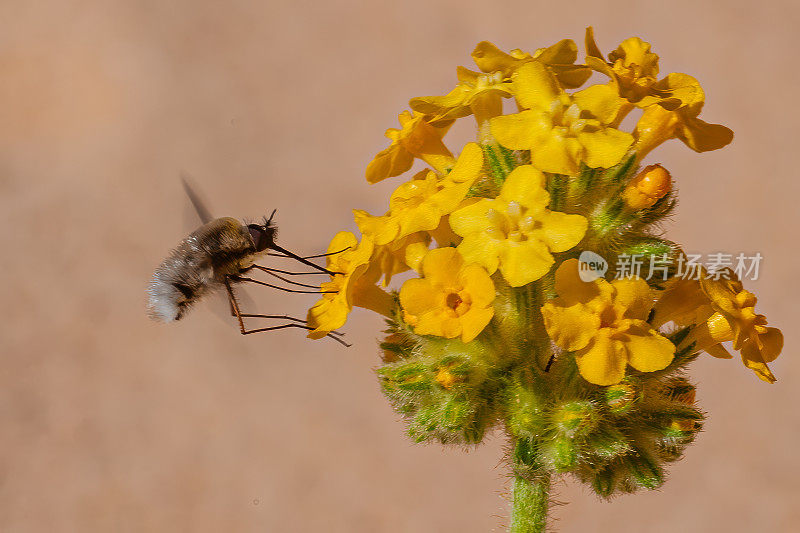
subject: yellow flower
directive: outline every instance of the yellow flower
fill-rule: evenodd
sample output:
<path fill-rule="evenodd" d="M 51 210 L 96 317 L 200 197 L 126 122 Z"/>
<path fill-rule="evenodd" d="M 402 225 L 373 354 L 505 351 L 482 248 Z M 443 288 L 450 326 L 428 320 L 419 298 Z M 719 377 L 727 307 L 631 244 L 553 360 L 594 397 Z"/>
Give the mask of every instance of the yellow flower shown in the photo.
<path fill-rule="evenodd" d="M 608 126 L 614 121 L 623 102 L 615 90 L 606 85 L 595 85 L 569 96 L 561 88 L 555 78 L 540 62 L 527 62 L 515 72 L 513 79 L 514 92 L 518 102 L 525 110 L 515 114 L 496 117 L 490 120 L 491 132 L 500 144 L 512 149 L 531 150 L 531 161 L 534 166 L 545 172 L 574 175 L 579 171 L 581 161 L 591 168 L 601 167 L 607 168 L 617 164 L 627 152 L 633 141 L 632 135 Z"/>
<path fill-rule="evenodd" d="M 432 117 L 415 112 L 413 115 L 405 110 L 398 118 L 402 129 L 389 128 L 384 135 L 392 141 L 389 147 L 378 153 L 367 167 L 366 176 L 368 182 L 375 183 L 387 178 L 402 174 L 411 168 L 414 157 L 422 159 L 438 171 L 442 173 L 453 165 L 454 159 L 452 155 L 441 140 L 451 125 L 452 121 L 431 124 Z"/>
<path fill-rule="evenodd" d="M 322 298 L 307 313 L 307 324 L 315 329 L 309 332 L 308 337 L 314 339 L 321 338 L 345 324 L 348 315 L 354 305 L 370 309 L 387 316 L 390 314 L 391 296 L 374 285 L 377 279 L 366 276 L 374 246 L 372 240 L 366 236 L 360 243 L 351 232 L 339 232 L 333 238 L 328 248 L 327 268 L 336 273 L 330 281 L 321 284 Z"/>
<path fill-rule="evenodd" d="M 452 170 L 442 179 L 433 172 L 424 169 L 411 180 L 398 187 L 390 197 L 390 212 L 381 217 L 373 217 L 362 211 L 356 211 L 356 220 L 363 233 L 373 235 L 377 245 L 383 245 L 420 231 L 432 231 L 439 227 L 442 218 L 455 210 L 466 196 L 470 188 L 483 170 L 483 152 L 477 143 L 467 143 Z"/>
<path fill-rule="evenodd" d="M 610 385 L 618 383 L 624 378 L 627 364 L 642 372 L 652 372 L 666 368 L 674 357 L 675 347 L 668 339 L 660 335 L 646 320 L 652 306 L 653 298 L 650 288 L 645 281 L 638 278 L 619 279 L 610 283 L 601 278 L 590 282 L 583 282 L 579 276 L 579 262 L 575 258 L 564 262 L 556 272 L 555 287 L 558 297 L 547 302 L 542 308 L 545 327 L 552 340 L 563 349 L 574 352 L 579 372 L 587 381 L 599 385 Z"/>
<path fill-rule="evenodd" d="M 492 303 L 495 297 L 495 287 L 490 277 L 483 268 L 475 264 L 467 264 L 455 248 L 439 248 L 430 251 L 422 261 L 421 269 L 423 277 L 407 280 L 400 289 L 400 300 L 406 322 L 414 327 L 416 333 L 422 335 L 433 335 L 449 338 L 461 337 L 463 342 L 470 342 L 484 329 L 494 314 Z"/>
<path fill-rule="evenodd" d="M 502 98 L 507 98 L 511 96 L 511 83 L 504 78 L 501 72 L 485 73 L 478 73 L 462 67 L 458 67 L 457 72 L 459 83 L 451 92 L 443 96 L 430 96 L 413 98 L 409 103 L 410 107 L 415 111 L 433 116 L 437 120 L 455 119 L 474 114 L 480 124 L 489 118 L 502 114 Z"/>
<path fill-rule="evenodd" d="M 756 296 L 743 288 L 742 283 L 730 269 L 724 269 L 716 281 L 703 270 L 700 280 L 676 280 L 665 292 L 656 305 L 654 319 L 657 324 L 672 321 L 679 325 L 696 324 L 691 332 L 681 344 L 680 349 L 694 342 L 694 351 L 704 351 L 716 357 L 725 358 L 732 357 L 720 343 L 732 341 L 733 350 L 740 351 L 744 365 L 754 371 L 759 378 L 771 384 L 777 380 L 766 364 L 774 361 L 782 351 L 783 335 L 779 329 L 767 326 L 766 316 L 755 313 Z"/>
<path fill-rule="evenodd" d="M 561 86 L 567 88 L 576 88 L 584 84 L 592 72 L 587 66 L 574 64 L 578 54 L 577 45 L 570 39 L 564 39 L 549 47 L 538 49 L 532 55 L 517 49 L 511 50 L 510 54 L 503 52 L 493 44 L 487 41 L 480 42 L 472 53 L 472 58 L 481 71 L 491 73 L 499 71 L 504 79 L 512 76 L 513 72 L 526 63 L 536 61 L 546 65 L 553 72 Z"/>
<path fill-rule="evenodd" d="M 498 268 L 511 286 L 521 286 L 541 278 L 547 273 L 554 262 L 551 252 L 563 252 L 572 248 L 580 242 L 587 230 L 587 220 L 583 216 L 550 211 L 547 207 L 550 197 L 544 187 L 545 177 L 540 171 L 529 165 L 522 165 L 513 170 L 508 176 L 498 197 L 494 199 L 482 199 L 475 203 L 461 208 L 450 215 L 450 224 L 455 233 L 464 237 L 458 249 L 468 262 L 481 264 L 492 275 Z"/>
<path fill-rule="evenodd" d="M 611 79 L 612 84 L 622 97 L 632 104 L 642 108 L 656 104 L 670 110 L 703 102 L 704 94 L 698 81 L 691 76 L 679 73 L 673 73 L 659 81 L 657 77 L 659 72 L 658 55 L 650 51 L 651 45 L 637 37 L 632 37 L 622 42 L 617 49 L 609 54 L 609 62 L 605 61 L 595 41 L 592 27 L 587 27 L 586 34 L 587 65 L 600 72 L 607 74 Z"/>
<path fill-rule="evenodd" d="M 733 140 L 733 132 L 727 127 L 717 124 L 711 124 L 697 118 L 704 103 L 702 99 L 697 104 L 681 107 L 674 111 L 670 111 L 659 105 L 650 106 L 645 109 L 636 126 L 634 133 L 636 141 L 633 148 L 637 153 L 637 159 L 641 160 L 653 149 L 669 139 L 677 138 L 697 153 L 714 150 L 724 147 Z"/>
<path fill-rule="evenodd" d="M 513 95 L 511 77 L 515 70 L 527 62 L 537 61 L 546 65 L 551 69 L 561 85 L 565 87 L 575 88 L 583 84 L 591 74 L 591 70 L 585 66 L 573 64 L 577 58 L 577 47 L 572 40 L 565 39 L 550 47 L 537 50 L 533 55 L 517 50 L 512 50 L 510 54 L 505 53 L 490 42 L 484 41 L 478 44 L 471 55 L 482 72 L 475 72 L 463 67 L 457 67 L 458 84 L 448 95 L 420 97 L 410 100 L 410 106 L 413 110 L 433 116 L 437 120 L 455 119 L 474 114 L 479 124 L 491 118 L 502 114 L 502 98 L 507 98 Z"/>
<path fill-rule="evenodd" d="M 627 205 L 633 209 L 643 209 L 651 207 L 661 198 L 665 196 L 671 189 L 671 175 L 664 167 L 659 164 L 647 166 L 635 176 L 622 192 L 622 196 Z"/>

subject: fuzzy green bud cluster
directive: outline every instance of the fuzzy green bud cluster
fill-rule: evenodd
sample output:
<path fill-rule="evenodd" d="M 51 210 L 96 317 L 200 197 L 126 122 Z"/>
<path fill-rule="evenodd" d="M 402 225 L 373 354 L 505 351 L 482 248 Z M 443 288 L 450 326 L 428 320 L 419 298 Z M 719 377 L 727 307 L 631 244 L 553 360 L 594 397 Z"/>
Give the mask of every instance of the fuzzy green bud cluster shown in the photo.
<path fill-rule="evenodd" d="M 510 287 L 497 272 L 492 278 L 496 288 L 494 316 L 489 326 L 471 342 L 415 333 L 413 325 L 406 323 L 400 306 L 383 342 L 384 364 L 377 371 L 384 394 L 407 422 L 409 436 L 415 441 L 462 445 L 479 444 L 491 429 L 504 431 L 514 444 L 508 460 L 517 479 L 532 483 L 544 482 L 556 474 L 570 474 L 592 487 L 601 497 L 659 487 L 664 481 L 666 463 L 677 460 L 702 427 L 703 414 L 694 404 L 694 386 L 684 377 L 686 366 L 696 355 L 690 347 L 683 347 L 665 369 L 645 373 L 629 367 L 623 380 L 607 386 L 594 385 L 581 376 L 574 355 L 556 346 L 547 335 L 541 310 L 543 303 L 557 296 L 552 272 L 541 279 L 521 287 Z M 659 236 L 656 226 L 676 204 L 669 190 L 646 208 L 632 209 L 622 198 L 639 170 L 632 155 L 608 170 L 583 168 L 577 179 L 549 175 L 550 209 L 584 215 L 588 220 L 587 234 L 579 247 L 557 256 L 558 263 L 589 249 L 612 262 L 618 255 L 631 254 L 665 257 L 670 270 L 680 248 Z M 486 178 L 473 185 L 474 193 L 484 195 L 498 191 L 513 168 L 526 163 L 523 155 L 494 144 L 483 146 L 489 171 Z M 677 347 L 689 331 L 679 328 L 666 337 Z"/>

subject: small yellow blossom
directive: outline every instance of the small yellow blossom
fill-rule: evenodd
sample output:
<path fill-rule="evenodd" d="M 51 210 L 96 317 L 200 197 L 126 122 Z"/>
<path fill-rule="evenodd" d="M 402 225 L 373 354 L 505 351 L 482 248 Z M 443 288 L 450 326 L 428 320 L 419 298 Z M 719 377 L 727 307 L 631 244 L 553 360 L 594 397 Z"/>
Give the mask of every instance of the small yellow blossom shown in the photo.
<path fill-rule="evenodd" d="M 382 217 L 373 217 L 361 211 L 356 212 L 356 218 L 363 234 L 373 235 L 376 244 L 383 245 L 420 231 L 432 231 L 439 227 L 443 217 L 455 210 L 464 199 L 472 185 L 481 174 L 483 166 L 483 152 L 477 143 L 467 143 L 453 168 L 446 176 L 441 178 L 431 171 L 422 171 L 413 178 L 396 189 L 390 197 L 390 211 Z"/>
<path fill-rule="evenodd" d="M 627 364 L 642 372 L 652 372 L 666 368 L 674 357 L 675 347 L 668 339 L 660 335 L 646 320 L 652 306 L 653 298 L 650 288 L 644 280 L 637 278 L 620 279 L 610 283 L 601 278 L 590 282 L 583 282 L 579 276 L 579 262 L 575 258 L 564 262 L 556 272 L 555 287 L 558 297 L 545 303 L 542 309 L 546 329 L 552 340 L 563 349 L 574 352 L 579 372 L 587 381 L 599 385 L 610 385 L 618 383 L 624 378 Z"/>
<path fill-rule="evenodd" d="M 623 101 L 611 87 L 604 85 L 595 85 L 571 95 L 566 94 L 559 85 L 556 79 L 542 63 L 528 62 L 519 67 L 513 77 L 514 94 L 523 111 L 490 119 L 491 132 L 498 142 L 507 148 L 531 151 L 531 163 L 542 171 L 560 174 L 575 175 L 579 170 L 581 162 L 592 168 L 602 167 L 607 168 L 619 163 L 633 143 L 633 137 L 628 133 L 609 127 L 617 115 Z"/>
<path fill-rule="evenodd" d="M 624 190 L 622 196 L 627 205 L 632 209 L 645 209 L 653 206 L 658 200 L 666 195 L 671 189 L 671 175 L 664 167 L 659 164 L 646 166 L 636 177 L 635 176 Z"/>
<path fill-rule="evenodd" d="M 482 199 L 475 203 L 461 208 L 450 215 L 450 224 L 455 233 L 465 238 L 457 248 L 467 261 L 480 264 L 490 273 L 494 273 L 498 268 L 511 286 L 523 286 L 542 277 L 547 273 L 554 262 L 553 254 L 569 250 L 580 242 L 587 230 L 587 219 L 583 216 L 550 211 L 547 207 L 550 197 L 544 186 L 545 178 L 541 172 L 530 165 L 522 165 L 513 170 L 508 176 L 498 197 L 494 199 Z"/>
<path fill-rule="evenodd" d="M 515 71 L 524 64 L 535 60 L 545 65 L 553 72 L 561 86 L 567 88 L 577 88 L 587 81 L 591 74 L 591 70 L 586 65 L 575 65 L 578 53 L 577 45 L 570 39 L 564 39 L 549 47 L 536 50 L 532 55 L 517 49 L 511 50 L 510 54 L 505 53 L 488 41 L 483 41 L 478 44 L 472 53 L 472 57 L 479 69 L 486 73 L 500 72 L 504 79 L 510 78 Z"/>
<path fill-rule="evenodd" d="M 502 98 L 512 97 L 511 82 L 503 78 L 502 72 L 484 73 L 478 73 L 462 67 L 458 67 L 457 72 L 459 83 L 451 92 L 443 96 L 430 96 L 414 98 L 408 103 L 413 110 L 433 116 L 437 120 L 455 119 L 474 114 L 477 121 L 481 123 L 490 118 L 502 114 Z"/>
<path fill-rule="evenodd" d="M 321 284 L 322 298 L 308 311 L 307 324 L 315 329 L 308 333 L 309 338 L 318 339 L 344 325 L 353 306 L 363 307 L 390 316 L 391 296 L 374 285 L 378 278 L 369 279 L 366 275 L 374 247 L 372 240 L 366 236 L 360 243 L 351 232 L 339 232 L 333 238 L 328 249 L 327 268 L 336 273 L 330 281 Z"/>
<path fill-rule="evenodd" d="M 443 143 L 442 139 L 453 122 L 447 121 L 435 124 L 431 123 L 433 117 L 416 112 L 412 113 L 405 111 L 398 116 L 402 129 L 389 128 L 384 135 L 392 141 L 389 147 L 378 153 L 367 167 L 366 174 L 367 182 L 376 183 L 384 179 L 402 174 L 411 168 L 415 157 L 420 158 L 441 173 L 450 168 L 454 161 L 452 154 Z"/>
<path fill-rule="evenodd" d="M 449 338 L 461 337 L 463 342 L 470 342 L 482 331 L 492 318 L 494 311 L 492 304 L 495 298 L 495 287 L 490 277 L 481 266 L 474 264 L 467 264 L 455 248 L 439 248 L 430 251 L 422 261 L 421 269 L 423 277 L 407 280 L 400 289 L 400 300 L 406 322 L 414 327 L 416 333 L 422 335 L 433 335 Z"/>
<path fill-rule="evenodd" d="M 718 280 L 703 271 L 699 280 L 676 280 L 665 292 L 656 305 L 654 319 L 657 324 L 672 321 L 679 325 L 696 324 L 689 335 L 681 344 L 681 348 L 695 342 L 695 351 L 704 351 L 716 357 L 725 358 L 732 357 L 720 343 L 732 341 L 733 350 L 740 351 L 744 365 L 754 371 L 759 378 L 771 384 L 777 380 L 766 364 L 775 360 L 782 351 L 783 335 L 779 329 L 767 326 L 766 316 L 755 313 L 754 309 L 757 299 L 754 294 L 744 289 L 742 283 L 730 269 L 722 269 Z"/>
<path fill-rule="evenodd" d="M 589 27 L 586 32 L 587 65 L 598 71 L 606 74 L 611 78 L 611 82 L 620 95 L 633 105 L 643 108 L 657 104 L 669 110 L 674 110 L 680 107 L 695 105 L 704 101 L 704 93 L 698 81 L 691 76 L 679 73 L 672 73 L 659 81 L 657 77 L 659 72 L 658 55 L 650 51 L 651 45 L 637 37 L 632 37 L 622 42 L 617 49 L 609 54 L 609 61 L 605 61 L 594 39 L 593 29 Z"/>

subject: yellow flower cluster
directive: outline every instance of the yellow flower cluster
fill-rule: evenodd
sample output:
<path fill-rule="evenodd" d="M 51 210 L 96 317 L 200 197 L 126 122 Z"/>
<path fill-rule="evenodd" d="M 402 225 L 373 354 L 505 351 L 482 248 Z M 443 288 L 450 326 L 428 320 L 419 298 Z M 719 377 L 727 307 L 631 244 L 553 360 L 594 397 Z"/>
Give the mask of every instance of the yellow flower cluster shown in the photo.
<path fill-rule="evenodd" d="M 499 293 L 535 285 L 543 296 L 534 309 L 553 343 L 574 356 L 580 374 L 589 382 L 603 386 L 621 382 L 628 366 L 641 373 L 665 369 L 680 350 L 690 346 L 719 356 L 719 343 L 731 339 L 749 368 L 768 381 L 775 380 L 766 365 L 780 352 L 780 331 L 766 327 L 764 318 L 751 312 L 755 299 L 734 282 L 723 287 L 705 282 L 689 288 L 677 282 L 665 292 L 641 279 L 584 282 L 578 279 L 578 249 L 609 249 L 596 225 L 625 213 L 655 209 L 671 191 L 672 178 L 665 168 L 653 164 L 619 186 L 603 185 L 613 196 L 599 202 L 587 184 L 584 197 L 566 206 L 553 184 L 578 182 L 581 176 L 610 175 L 615 168 L 632 169 L 658 145 L 675 137 L 697 152 L 721 148 L 733 140 L 730 129 L 698 119 L 706 97 L 696 78 L 675 72 L 659 79 L 658 57 L 641 38 L 628 38 L 606 57 L 599 50 L 591 28 L 587 28 L 585 64 L 578 64 L 577 44 L 567 39 L 532 53 L 514 50 L 507 53 L 488 42 L 479 43 L 471 55 L 478 69 L 457 68 L 457 84 L 447 95 L 416 97 L 399 116 L 400 127 L 385 131 L 391 143 L 368 164 L 365 178 L 371 184 L 408 172 L 418 159 L 425 166 L 394 190 L 383 215 L 353 210 L 362 237 L 342 231 L 329 244 L 328 269 L 337 273 L 321 287 L 324 295 L 308 312 L 309 338 L 320 338 L 344 324 L 353 306 L 366 307 L 400 323 L 416 334 L 472 342 L 502 317 L 496 300 Z M 454 121 L 473 115 L 478 139 L 465 145 L 456 157 L 443 140 Z M 668 322 L 698 326 L 677 346 L 658 328 Z M 386 290 L 394 275 L 409 271 L 413 273 L 394 295 Z M 622 120 L 637 107 L 642 114 L 632 131 L 621 130 Z M 687 305 L 682 293 L 693 293 L 691 312 L 676 312 L 673 308 Z M 593 72 L 603 73 L 606 81 L 582 88 Z M 516 111 L 504 115 L 503 99 L 513 99 Z"/>

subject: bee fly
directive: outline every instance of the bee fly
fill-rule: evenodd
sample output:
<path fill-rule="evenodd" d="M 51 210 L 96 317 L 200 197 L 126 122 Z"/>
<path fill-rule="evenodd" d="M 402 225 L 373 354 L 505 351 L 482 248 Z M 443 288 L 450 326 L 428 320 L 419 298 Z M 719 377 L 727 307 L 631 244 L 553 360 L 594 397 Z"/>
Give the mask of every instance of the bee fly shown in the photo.
<path fill-rule="evenodd" d="M 286 292 L 319 294 L 320 290 L 306 290 L 290 288 L 258 280 L 242 275 L 254 269 L 264 272 L 291 285 L 312 289 L 317 286 L 292 281 L 280 275 L 336 274 L 308 260 L 342 252 L 302 257 L 279 246 L 275 241 L 277 229 L 272 222 L 275 212 L 261 224 L 242 224 L 239 220 L 229 217 L 213 218 L 187 182 L 183 180 L 184 187 L 201 220 L 203 225 L 183 239 L 155 271 L 148 288 L 148 314 L 152 319 L 163 322 L 179 321 L 193 305 L 207 294 L 218 289 L 225 288 L 232 316 L 236 316 L 242 335 L 289 328 L 313 329 L 304 320 L 284 315 L 243 314 L 232 287 L 233 283 L 250 283 L 269 287 Z M 313 268 L 317 272 L 294 272 L 261 266 L 255 263 L 257 259 L 266 255 L 290 258 Z M 284 324 L 247 330 L 243 318 L 284 319 Z M 331 332 L 328 336 L 347 347 L 339 332 Z"/>

